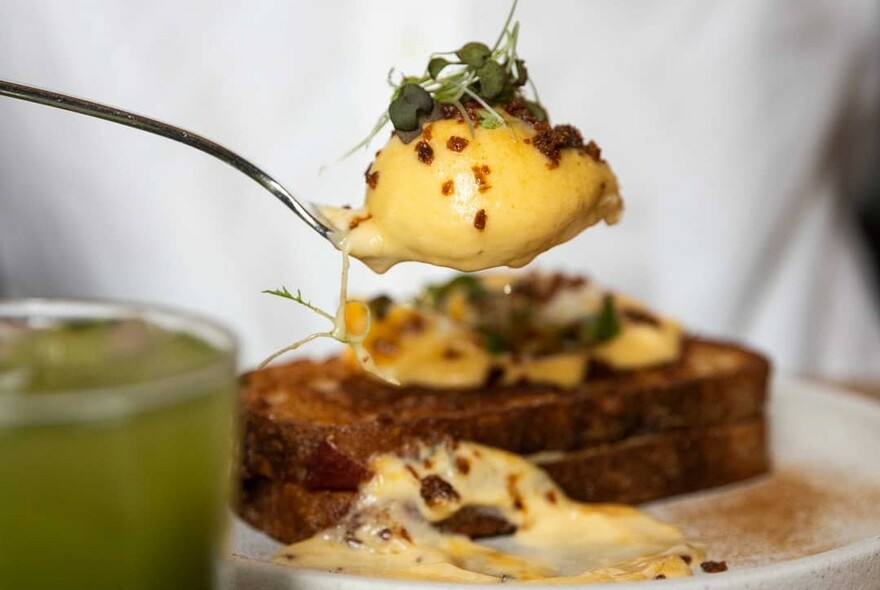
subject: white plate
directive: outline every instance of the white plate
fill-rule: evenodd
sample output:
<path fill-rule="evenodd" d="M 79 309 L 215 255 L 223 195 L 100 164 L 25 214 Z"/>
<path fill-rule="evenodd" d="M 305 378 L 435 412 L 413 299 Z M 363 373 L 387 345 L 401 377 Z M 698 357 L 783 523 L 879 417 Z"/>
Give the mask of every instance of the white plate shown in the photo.
<path fill-rule="evenodd" d="M 649 588 L 695 590 L 800 588 L 806 590 L 826 588 L 880 589 L 880 404 L 817 385 L 789 381 L 774 385 L 770 406 L 774 474 L 745 483 L 645 505 L 650 512 L 683 528 L 689 536 L 707 543 L 709 559 L 728 561 L 728 572 L 677 580 L 652 581 Z M 236 526 L 233 561 L 235 590 L 378 590 L 386 588 L 440 590 L 486 587 L 452 583 L 403 581 L 335 574 L 276 565 L 267 562 L 281 545 L 239 522 Z M 584 588 L 623 590 L 646 588 L 645 582 L 580 586 Z M 529 584 L 527 588 L 560 588 L 556 586 Z"/>

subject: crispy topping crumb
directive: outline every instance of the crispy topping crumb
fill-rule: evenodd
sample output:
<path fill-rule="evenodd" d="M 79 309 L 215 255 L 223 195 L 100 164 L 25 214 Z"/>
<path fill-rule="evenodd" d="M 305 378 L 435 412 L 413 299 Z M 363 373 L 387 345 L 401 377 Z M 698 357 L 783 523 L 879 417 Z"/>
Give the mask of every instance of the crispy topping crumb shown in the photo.
<path fill-rule="evenodd" d="M 425 125 L 422 131 L 423 136 L 426 141 L 430 141 L 432 138 L 432 134 L 433 124 L 428 124 L 426 125 Z"/>
<path fill-rule="evenodd" d="M 525 507 L 522 496 L 518 488 L 518 482 L 521 477 L 517 474 L 512 473 L 507 475 L 507 490 L 509 495 L 511 496 L 513 508 L 521 512 Z"/>
<path fill-rule="evenodd" d="M 450 136 L 447 142 L 447 148 L 455 152 L 461 152 L 469 145 L 469 141 L 462 137 L 454 136 Z"/>
<path fill-rule="evenodd" d="M 559 162 L 561 150 L 567 148 L 584 148 L 583 138 L 579 130 L 571 125 L 558 125 L 551 128 L 549 124 L 539 124 L 534 127 L 538 131 L 532 140 L 536 148 L 548 158 L 555 167 Z M 598 146 L 594 145 L 594 149 L 598 151 Z"/>
<path fill-rule="evenodd" d="M 455 104 L 448 103 L 441 103 L 440 114 L 443 119 L 455 119 L 460 123 L 464 123 L 462 113 Z M 474 122 L 478 121 L 479 117 L 479 113 L 482 107 L 478 102 L 472 99 L 468 99 L 461 102 L 463 108 L 469 119 Z"/>
<path fill-rule="evenodd" d="M 365 172 L 365 179 L 367 184 L 370 189 L 375 189 L 378 183 L 379 176 L 379 172 L 377 171 L 371 173 L 370 171 L 373 164 L 370 164 Z"/>
<path fill-rule="evenodd" d="M 451 195 L 454 191 L 454 180 L 446 180 L 441 186 L 441 193 L 445 196 Z"/>
<path fill-rule="evenodd" d="M 551 490 L 550 489 L 547 493 L 546 491 L 545 498 L 552 504 L 556 504 L 558 500 L 555 491 Z"/>
<path fill-rule="evenodd" d="M 584 149 L 587 155 L 597 162 L 601 163 L 603 161 L 601 157 L 601 150 L 597 144 L 591 139 Z"/>
<path fill-rule="evenodd" d="M 486 165 L 481 166 L 473 166 L 472 169 L 473 174 L 478 187 L 479 192 L 484 192 L 492 188 L 488 181 L 488 176 L 492 170 Z"/>
<path fill-rule="evenodd" d="M 462 354 L 460 351 L 453 348 L 446 348 L 443 352 L 443 358 L 449 360 L 455 360 L 461 358 Z"/>
<path fill-rule="evenodd" d="M 344 539 L 347 544 L 352 548 L 356 548 L 363 544 L 363 543 L 356 535 L 354 531 L 346 531 Z"/>
<path fill-rule="evenodd" d="M 428 142 L 424 141 L 419 141 L 416 145 L 415 150 L 417 154 L 418 159 L 423 163 L 430 165 L 432 164 L 434 157 L 434 153 L 433 149 Z"/>
<path fill-rule="evenodd" d="M 349 230 L 353 230 L 357 228 L 361 223 L 368 220 L 372 218 L 372 214 L 366 214 L 368 215 L 353 218 L 349 223 Z M 378 175 L 378 171 L 374 174 Z"/>
<path fill-rule="evenodd" d="M 684 555 L 680 555 L 681 559 L 687 564 L 690 565 L 692 561 L 692 557 L 691 556 L 687 554 L 682 554 Z"/>
<path fill-rule="evenodd" d="M 538 273 L 529 273 L 511 285 L 512 293 L 528 298 L 540 304 L 546 303 L 556 296 L 561 290 L 577 288 L 587 283 L 585 278 L 577 276 L 571 276 L 561 273 L 554 273 L 550 275 L 542 275 Z"/>
<path fill-rule="evenodd" d="M 621 315 L 635 323 L 645 324 L 653 326 L 660 326 L 661 322 L 656 316 L 645 310 L 628 308 L 621 311 Z"/>
<path fill-rule="evenodd" d="M 420 480 L 420 477 L 416 471 L 412 466 L 406 464 L 406 468 L 411 475 L 417 480 Z"/>
<path fill-rule="evenodd" d="M 428 506 L 432 507 L 452 502 L 458 502 L 460 499 L 460 495 L 451 484 L 436 475 L 430 475 L 421 480 L 420 494 Z"/>
<path fill-rule="evenodd" d="M 533 126 L 543 123 L 528 107 L 528 106 L 524 100 L 518 98 L 511 101 L 504 106 L 504 109 L 512 116 L 518 118 L 527 123 Z"/>
<path fill-rule="evenodd" d="M 707 573 L 718 573 L 722 572 L 727 571 L 728 567 L 725 561 L 705 561 L 700 564 L 701 569 Z"/>
<path fill-rule="evenodd" d="M 480 209 L 476 214 L 474 220 L 474 227 L 480 231 L 484 230 L 486 225 L 487 219 L 487 215 L 484 209 Z"/>
<path fill-rule="evenodd" d="M 456 457 L 455 462 L 456 468 L 461 474 L 466 475 L 470 472 L 470 462 L 466 458 L 458 456 L 460 457 Z"/>
<path fill-rule="evenodd" d="M 461 117 L 460 113 L 456 106 L 450 103 L 443 102 L 445 103 L 440 103 L 440 109 L 441 115 L 443 119 L 456 119 Z"/>

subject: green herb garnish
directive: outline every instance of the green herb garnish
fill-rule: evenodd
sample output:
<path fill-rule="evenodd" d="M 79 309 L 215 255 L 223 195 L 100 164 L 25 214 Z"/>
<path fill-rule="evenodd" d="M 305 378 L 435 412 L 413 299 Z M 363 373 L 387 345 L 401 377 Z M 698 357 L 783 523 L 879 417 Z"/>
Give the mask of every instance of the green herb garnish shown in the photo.
<path fill-rule="evenodd" d="M 501 122 L 489 113 L 485 111 L 480 111 L 478 115 L 478 120 L 480 127 L 487 129 L 494 129 L 499 127 L 504 124 L 502 120 Z"/>
<path fill-rule="evenodd" d="M 314 305 L 305 299 L 299 289 L 293 294 L 284 285 L 279 289 L 264 290 L 263 293 L 269 294 L 295 302 L 307 308 L 332 323 L 331 330 L 315 332 L 277 351 L 262 361 L 257 367 L 261 369 L 281 355 L 294 350 L 311 341 L 320 338 L 328 338 L 336 340 L 351 347 L 355 354 L 358 362 L 364 369 L 391 383 L 397 383 L 392 377 L 384 374 L 377 368 L 369 352 L 364 345 L 364 341 L 370 330 L 372 318 L 372 311 L 369 304 L 359 301 L 349 301 L 347 295 L 348 276 L 350 260 L 347 252 L 343 250 L 342 263 L 342 277 L 339 296 L 339 301 L 335 315 Z M 365 317 L 365 326 L 362 332 L 358 334 L 351 333 L 348 328 L 346 320 L 346 306 L 350 303 L 358 304 L 364 307 Z"/>
<path fill-rule="evenodd" d="M 481 280 L 477 276 L 469 274 L 460 274 L 449 281 L 439 285 L 430 285 L 425 290 L 424 297 L 421 298 L 421 303 L 433 308 L 437 308 L 443 304 L 454 291 L 459 290 L 463 290 L 468 299 L 472 300 L 477 299 L 485 295 L 487 291 Z"/>
<path fill-rule="evenodd" d="M 415 131 L 420 129 L 422 119 L 432 114 L 434 107 L 434 101 L 430 94 L 418 84 L 406 83 L 401 86 L 396 99 L 389 105 L 388 114 L 390 119 L 398 131 Z"/>
<path fill-rule="evenodd" d="M 367 305 L 371 313 L 376 319 L 381 320 L 385 318 L 393 305 L 393 301 L 388 295 L 379 295 L 369 300 Z"/>
<path fill-rule="evenodd" d="M 284 285 L 279 289 L 262 291 L 262 293 L 274 295 L 283 298 L 291 300 L 304 306 L 325 318 L 335 322 L 335 317 L 329 313 L 312 304 L 304 299 L 300 290 L 296 289 L 296 295 L 291 294 L 289 290 Z"/>
<path fill-rule="evenodd" d="M 502 30 L 492 48 L 481 42 L 468 42 L 455 51 L 435 53 L 431 55 L 424 73 L 419 76 L 401 75 L 397 81 L 393 81 L 394 69 L 389 74 L 388 82 L 393 88 L 388 109 L 380 116 L 376 124 L 366 138 L 348 152 L 350 154 L 362 147 L 366 147 L 379 131 L 390 121 L 405 144 L 419 135 L 422 125 L 443 116 L 439 103 L 447 103 L 456 107 L 470 127 L 472 122 L 463 104 L 469 100 L 479 103 L 482 110 L 479 114 L 479 126 L 490 129 L 505 125 L 504 119 L 494 107 L 518 98 L 523 99 L 532 115 L 541 120 L 547 120 L 546 112 L 540 104 L 536 90 L 528 75 L 524 62 L 517 53 L 519 22 L 511 24 L 517 4 L 514 0 Z M 530 84 L 533 100 L 527 100 L 523 93 L 523 86 Z"/>
<path fill-rule="evenodd" d="M 602 307 L 598 313 L 583 320 L 580 327 L 580 338 L 582 342 L 589 344 L 595 344 L 605 342 L 614 338 L 620 333 L 621 327 L 621 321 L 612 296 L 607 294 L 603 300 Z"/>
<path fill-rule="evenodd" d="M 483 334 L 485 347 L 488 352 L 493 355 L 498 355 L 511 350 L 504 336 L 498 332 L 486 329 L 480 331 Z"/>

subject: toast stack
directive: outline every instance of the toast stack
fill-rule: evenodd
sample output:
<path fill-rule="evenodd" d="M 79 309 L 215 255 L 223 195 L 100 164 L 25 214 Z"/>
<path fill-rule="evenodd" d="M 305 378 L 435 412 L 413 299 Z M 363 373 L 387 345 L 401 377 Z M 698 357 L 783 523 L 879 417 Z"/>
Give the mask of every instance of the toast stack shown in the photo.
<path fill-rule="evenodd" d="M 494 385 L 477 389 L 437 390 L 420 387 L 394 387 L 373 379 L 339 357 L 320 362 L 302 360 L 245 374 L 242 379 L 243 432 L 239 474 L 240 486 L 238 512 L 244 520 L 285 544 L 303 539 L 338 522 L 354 501 L 359 484 L 369 478 L 368 461 L 373 454 L 398 450 L 415 441 L 469 440 L 526 456 L 546 470 L 571 498 L 581 501 L 636 503 L 739 481 L 769 470 L 764 410 L 770 367 L 765 357 L 734 344 L 687 337 L 680 360 L 665 366 L 631 371 L 591 370 L 588 379 L 572 390 L 534 384 Z M 477 537 L 508 532 L 510 525 L 489 513 L 468 507 L 440 525 L 444 528 Z"/>

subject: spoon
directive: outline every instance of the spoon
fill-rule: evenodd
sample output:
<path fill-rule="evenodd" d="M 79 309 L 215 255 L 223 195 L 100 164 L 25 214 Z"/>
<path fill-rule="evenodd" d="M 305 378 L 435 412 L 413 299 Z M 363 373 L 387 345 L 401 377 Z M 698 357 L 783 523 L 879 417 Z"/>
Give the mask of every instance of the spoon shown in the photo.
<path fill-rule="evenodd" d="M 31 86 L 0 80 L 0 95 L 36 103 L 95 117 L 165 137 L 199 150 L 212 156 L 237 169 L 254 180 L 271 193 L 311 228 L 324 238 L 335 244 L 333 238 L 334 230 L 321 221 L 306 207 L 301 203 L 281 184 L 257 166 L 234 152 L 202 136 L 178 127 L 151 118 L 136 114 L 114 107 Z"/>

